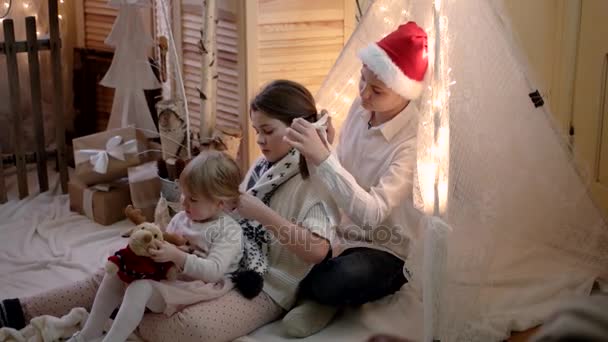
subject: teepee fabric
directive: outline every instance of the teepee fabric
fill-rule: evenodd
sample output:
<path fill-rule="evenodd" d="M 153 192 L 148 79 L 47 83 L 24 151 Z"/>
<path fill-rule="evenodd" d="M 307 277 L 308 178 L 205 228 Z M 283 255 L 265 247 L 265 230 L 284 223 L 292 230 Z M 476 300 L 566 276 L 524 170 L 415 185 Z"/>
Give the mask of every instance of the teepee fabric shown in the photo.
<path fill-rule="evenodd" d="M 536 108 L 527 95 L 537 88 L 522 54 L 512 39 L 508 19 L 499 0 L 442 0 L 438 26 L 447 29 L 435 45 L 437 31 L 433 16 L 434 0 L 376 0 L 362 20 L 317 94 L 318 107 L 328 109 L 339 128 L 356 94 L 360 64 L 356 53 L 371 42 L 377 42 L 402 23 L 416 21 L 429 35 L 429 68 L 433 69 L 434 54 L 440 49 L 447 57 L 441 60 L 450 66 L 440 77 L 449 77 L 444 108 L 449 108 L 449 152 L 443 164 L 447 168 L 446 205 L 440 216 L 426 220 L 415 236 L 439 236 L 445 243 L 410 241 L 415 247 L 406 263 L 414 275 L 410 285 L 424 295 L 425 317 L 432 328 L 424 340 L 459 341 L 499 341 L 508 337 L 511 330 L 523 330 L 541 324 L 562 300 L 590 293 L 595 280 L 608 278 L 608 226 L 588 193 L 587 185 L 563 136 L 555 127 L 547 106 Z M 434 101 L 432 83 L 427 75 L 419 103 L 418 182 L 423 191 L 430 178 L 423 162 L 433 153 L 433 140 L 428 137 L 435 128 L 431 120 Z M 445 227 L 440 234 L 424 234 L 428 227 Z"/>

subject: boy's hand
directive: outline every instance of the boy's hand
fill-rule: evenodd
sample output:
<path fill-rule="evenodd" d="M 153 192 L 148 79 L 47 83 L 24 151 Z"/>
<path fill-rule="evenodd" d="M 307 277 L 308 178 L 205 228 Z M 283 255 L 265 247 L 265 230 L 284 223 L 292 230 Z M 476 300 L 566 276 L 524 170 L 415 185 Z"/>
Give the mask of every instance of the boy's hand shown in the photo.
<path fill-rule="evenodd" d="M 165 241 L 154 241 L 154 247 L 149 248 L 148 252 L 150 253 L 152 259 L 156 262 L 173 262 L 181 269 L 185 268 L 184 267 L 187 256 L 187 254 L 176 246 Z"/>
<path fill-rule="evenodd" d="M 283 139 L 290 145 L 298 150 L 305 158 L 316 166 L 320 165 L 323 161 L 329 157 L 330 153 L 328 148 L 322 140 L 316 128 L 309 122 L 300 118 L 298 118 L 293 120 L 291 127 L 287 128 L 287 132 Z M 332 140 L 335 133 L 333 130 L 333 126 L 330 124 L 332 130 L 331 139 Z M 330 136 L 328 128 L 328 141 Z"/>

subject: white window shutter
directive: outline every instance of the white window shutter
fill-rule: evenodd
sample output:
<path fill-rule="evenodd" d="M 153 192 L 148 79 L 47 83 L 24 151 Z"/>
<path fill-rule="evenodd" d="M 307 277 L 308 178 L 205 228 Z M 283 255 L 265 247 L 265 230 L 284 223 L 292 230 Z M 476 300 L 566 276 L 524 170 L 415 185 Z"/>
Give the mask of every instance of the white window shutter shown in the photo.
<path fill-rule="evenodd" d="M 91 49 L 105 51 L 113 51 L 113 48 L 105 44 L 104 42 L 109 33 L 111 32 L 112 26 L 117 15 L 117 10 L 109 6 L 106 0 L 84 0 L 84 20 L 85 46 L 87 49 Z"/>
<path fill-rule="evenodd" d="M 239 101 L 240 103 L 239 88 L 238 57 L 238 42 L 236 18 L 228 13 L 222 15 L 222 11 L 220 11 L 219 21 L 217 31 L 218 64 L 217 117 L 217 125 L 238 130 L 243 129 L 240 125 L 241 120 L 239 110 Z"/>
<path fill-rule="evenodd" d="M 235 15 L 221 9 L 218 14 L 219 19 L 217 31 L 218 64 L 217 101 L 217 108 L 216 123 L 219 128 L 239 129 L 241 120 L 239 110 L 240 97 L 239 90 L 238 57 L 238 46 L 237 25 Z M 198 90 L 201 79 L 201 56 L 198 45 L 201 37 L 200 33 L 203 23 L 203 12 L 202 5 L 195 5 L 183 4 L 181 16 L 182 48 L 182 59 L 184 83 L 190 116 L 191 127 L 196 131 L 200 129 L 200 103 Z"/>
<path fill-rule="evenodd" d="M 202 12 L 202 5 L 190 5 L 182 4 L 182 10 L 180 23 L 181 27 L 182 67 L 183 78 L 190 119 L 190 123 L 193 130 L 198 132 L 200 127 L 200 103 L 198 90 L 201 77 L 201 57 L 198 45 L 200 37 L 200 31 L 203 23 Z"/>

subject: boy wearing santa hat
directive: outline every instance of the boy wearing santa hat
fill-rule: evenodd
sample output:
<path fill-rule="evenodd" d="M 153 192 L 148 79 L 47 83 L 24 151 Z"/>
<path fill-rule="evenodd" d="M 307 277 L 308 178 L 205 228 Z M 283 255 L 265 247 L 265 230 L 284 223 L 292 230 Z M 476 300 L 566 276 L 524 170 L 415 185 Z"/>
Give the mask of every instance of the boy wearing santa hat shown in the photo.
<path fill-rule="evenodd" d="M 396 292 L 406 283 L 405 260 L 412 240 L 416 240 L 418 223 L 421 215 L 413 206 L 413 176 L 416 165 L 416 141 L 418 110 L 413 101 L 419 97 L 423 88 L 423 81 L 428 65 L 426 32 L 413 22 L 407 22 L 376 43 L 371 44 L 358 52 L 362 63 L 359 96 L 353 103 L 342 128 L 336 153 L 330 153 L 328 146 L 322 141 L 313 125 L 305 120 L 295 119 L 284 139 L 304 155 L 308 162 L 316 166 L 317 179 L 328 188 L 342 212 L 342 219 L 337 228 L 337 241 L 333 244 L 333 255 L 314 267 L 300 285 L 300 295 L 305 301 L 286 315 L 283 322 L 289 335 L 300 337 L 311 335 L 325 327 L 340 307 L 366 303 Z"/>

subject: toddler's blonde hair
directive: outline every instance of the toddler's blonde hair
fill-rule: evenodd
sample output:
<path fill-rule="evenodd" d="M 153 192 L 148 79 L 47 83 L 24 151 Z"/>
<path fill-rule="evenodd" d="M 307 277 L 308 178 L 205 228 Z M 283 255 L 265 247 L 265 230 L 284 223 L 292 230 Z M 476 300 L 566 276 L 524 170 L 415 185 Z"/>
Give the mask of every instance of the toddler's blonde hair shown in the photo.
<path fill-rule="evenodd" d="M 214 150 L 203 150 L 200 154 L 190 161 L 184 169 L 180 176 L 180 185 L 184 187 L 194 194 L 206 197 L 207 199 L 229 201 L 237 198 L 240 194 L 239 187 L 241 180 L 241 172 L 239 167 L 235 161 L 229 156 L 226 153 Z"/>

